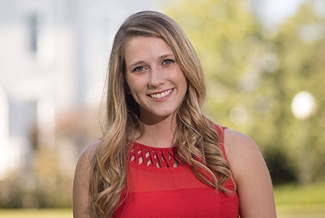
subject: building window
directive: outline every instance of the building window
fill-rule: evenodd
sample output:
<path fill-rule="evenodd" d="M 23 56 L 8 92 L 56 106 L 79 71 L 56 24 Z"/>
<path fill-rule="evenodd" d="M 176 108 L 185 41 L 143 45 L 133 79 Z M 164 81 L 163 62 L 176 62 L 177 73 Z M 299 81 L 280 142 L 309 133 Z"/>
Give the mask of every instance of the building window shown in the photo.
<path fill-rule="evenodd" d="M 30 39 L 29 45 L 30 51 L 35 52 L 39 51 L 38 50 L 38 46 L 39 28 L 39 19 L 37 14 L 35 13 L 33 13 L 29 15 L 28 20 L 29 29 Z"/>

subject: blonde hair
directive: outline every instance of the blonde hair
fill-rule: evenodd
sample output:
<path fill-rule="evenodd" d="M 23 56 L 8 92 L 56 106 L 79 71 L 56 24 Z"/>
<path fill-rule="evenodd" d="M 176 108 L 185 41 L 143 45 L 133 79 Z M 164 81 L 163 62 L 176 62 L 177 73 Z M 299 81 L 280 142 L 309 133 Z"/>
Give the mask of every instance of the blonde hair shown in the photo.
<path fill-rule="evenodd" d="M 221 150 L 218 145 L 220 141 L 213 122 L 203 114 L 201 109 L 205 99 L 206 92 L 203 71 L 197 54 L 183 31 L 177 23 L 169 17 L 161 13 L 152 11 L 144 11 L 131 15 L 121 26 L 115 36 L 109 61 L 107 91 L 106 95 L 107 123 L 105 133 L 93 159 L 92 164 L 93 169 L 90 183 L 91 217 L 111 217 L 116 209 L 123 201 L 126 196 L 127 166 L 127 156 L 130 143 L 127 139 L 135 129 L 141 132 L 141 123 L 138 118 L 139 114 L 139 108 L 131 95 L 127 95 L 127 90 L 125 80 L 125 59 L 124 55 L 126 42 L 131 38 L 136 36 L 157 37 L 163 39 L 173 51 L 177 62 L 181 68 L 188 82 L 188 88 L 187 93 L 177 112 L 178 154 L 184 162 L 191 165 L 196 176 L 209 185 L 224 192 L 229 191 L 222 186 L 230 176 L 230 170 L 229 165 L 225 159 Z"/>

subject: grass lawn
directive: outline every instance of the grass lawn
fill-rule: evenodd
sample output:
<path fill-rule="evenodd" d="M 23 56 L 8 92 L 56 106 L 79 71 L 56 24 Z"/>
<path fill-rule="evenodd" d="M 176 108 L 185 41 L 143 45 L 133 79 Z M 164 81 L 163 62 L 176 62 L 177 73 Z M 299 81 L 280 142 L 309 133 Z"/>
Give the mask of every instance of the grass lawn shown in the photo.
<path fill-rule="evenodd" d="M 275 200 L 277 208 L 278 218 L 325 218 L 325 183 L 316 183 L 309 186 L 302 187 L 294 184 L 289 184 L 281 186 L 275 187 L 274 190 Z"/>
<path fill-rule="evenodd" d="M 72 210 L 70 209 L 7 209 L 1 209 L 0 212 L 0 217 L 3 218 L 72 218 Z"/>
<path fill-rule="evenodd" d="M 72 213 L 71 209 L 14 209 L 6 210 L 0 209 L 0 217 L 3 218 L 72 218 Z M 277 206 L 278 218 L 307 218 L 305 217 L 312 218 L 325 218 L 325 205 L 319 205 L 299 206 L 295 206 Z"/>
<path fill-rule="evenodd" d="M 274 190 L 275 199 L 277 210 L 278 218 L 325 218 L 325 183 L 316 183 L 310 186 L 302 187 L 295 185 L 291 184 L 275 187 Z M 13 210 L 0 209 L 0 217 L 3 218 L 66 218 L 72 218 L 72 210 L 68 208 L 69 209 L 19 209 Z"/>
<path fill-rule="evenodd" d="M 309 186 L 299 186 L 295 184 L 288 184 L 280 186 L 274 188 L 275 201 L 277 205 L 282 205 L 280 206 L 287 205 L 318 205 L 322 204 L 325 205 L 325 183 L 315 183 Z"/>

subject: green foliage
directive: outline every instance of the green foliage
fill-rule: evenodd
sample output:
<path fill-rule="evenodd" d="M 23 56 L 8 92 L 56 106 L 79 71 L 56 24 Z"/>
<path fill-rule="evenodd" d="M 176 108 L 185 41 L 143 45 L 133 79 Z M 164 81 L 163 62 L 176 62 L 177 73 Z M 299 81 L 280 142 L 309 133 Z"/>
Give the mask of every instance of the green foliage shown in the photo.
<path fill-rule="evenodd" d="M 7 179 L 0 182 L 0 208 L 34 208 L 63 207 L 71 207 L 72 185 L 72 176 L 68 177 L 63 175 L 60 171 L 57 152 L 55 150 L 47 149 L 40 149 L 35 151 L 34 162 L 31 169 L 22 169 L 20 171 L 10 175 Z"/>
<path fill-rule="evenodd" d="M 178 5 L 173 5 L 173 8 L 166 9 L 167 13 L 172 17 L 181 25 L 193 44 L 200 58 L 207 78 L 209 91 L 208 96 L 208 100 L 205 111 L 221 123 L 226 123 L 233 127 L 240 126 L 244 122 L 245 118 L 239 117 L 241 113 L 245 113 L 250 109 L 251 99 L 247 102 L 247 96 L 249 96 L 252 88 L 256 85 L 256 76 L 252 70 L 252 64 L 259 54 L 260 41 L 258 23 L 251 12 L 249 7 L 245 1 L 206 0 L 200 1 L 195 1 L 179 1 Z M 241 127 L 249 130 L 249 124 Z M 229 115 L 234 108 L 232 118 Z M 237 124 L 234 124 L 229 120 L 232 119 Z"/>
<path fill-rule="evenodd" d="M 325 141 L 325 100 L 323 96 L 325 92 L 325 17 L 315 5 L 325 0 L 311 0 L 306 2 L 295 15 L 278 26 L 266 27 L 261 25 L 245 1 L 207 0 L 196 1 L 192 0 L 181 0 L 169 7 L 164 10 L 181 25 L 193 44 L 201 60 L 208 84 L 208 100 L 204 110 L 219 123 L 238 130 L 251 136 L 257 142 L 266 158 L 272 172 L 283 171 L 283 178 L 275 178 L 275 174 L 271 173 L 273 180 L 279 182 L 295 180 L 300 172 L 299 163 L 303 152 L 308 151 L 311 161 L 309 170 L 314 181 L 324 179 L 325 175 L 324 145 Z M 318 104 L 318 111 L 308 121 L 300 123 L 293 116 L 290 108 L 292 99 L 300 91 L 308 91 L 314 95 Z M 281 154 L 281 159 L 277 156 Z"/>
<path fill-rule="evenodd" d="M 324 117 L 325 99 L 322 97 L 325 90 L 323 83 L 325 80 L 325 27 L 325 18 L 316 16 L 314 5 L 316 1 L 307 1 L 300 9 L 296 15 L 283 23 L 279 28 L 278 32 L 273 36 L 268 36 L 263 39 L 269 46 L 268 52 L 276 57 L 277 65 L 273 72 L 270 72 L 266 69 L 262 71 L 261 84 L 258 91 L 265 96 L 268 96 L 273 105 L 266 115 L 266 117 L 273 117 L 268 124 L 276 127 L 273 135 L 274 141 L 280 148 L 286 152 L 288 157 L 292 162 L 297 163 L 301 160 L 302 152 L 308 152 L 312 161 L 310 169 L 313 179 L 315 180 L 324 178 L 324 159 L 325 151 L 323 147 L 325 140 L 324 134 L 325 126 Z M 291 113 L 290 105 L 293 98 L 299 91 L 307 91 L 313 94 L 318 104 L 318 109 L 316 114 L 308 120 L 303 122 L 296 120 Z M 296 171 L 299 172 L 298 164 L 295 165 Z"/>
<path fill-rule="evenodd" d="M 87 144 L 99 137 L 100 133 L 96 118 L 99 116 L 94 108 L 78 108 L 72 110 L 58 116 L 56 121 L 55 144 L 50 144 L 46 137 L 41 136 L 37 128 L 33 129 L 30 140 L 33 148 L 29 156 L 30 161 L 20 169 L 7 175 L 6 178 L 0 181 L 0 208 L 64 208 L 71 207 L 72 201 L 72 186 L 75 167 L 78 156 Z"/>
<path fill-rule="evenodd" d="M 264 158 L 269 170 L 270 174 L 272 178 L 273 185 L 277 185 L 296 181 L 297 179 L 292 168 L 293 168 L 288 159 L 286 154 L 281 150 L 278 148 L 266 148 L 264 151 Z"/>

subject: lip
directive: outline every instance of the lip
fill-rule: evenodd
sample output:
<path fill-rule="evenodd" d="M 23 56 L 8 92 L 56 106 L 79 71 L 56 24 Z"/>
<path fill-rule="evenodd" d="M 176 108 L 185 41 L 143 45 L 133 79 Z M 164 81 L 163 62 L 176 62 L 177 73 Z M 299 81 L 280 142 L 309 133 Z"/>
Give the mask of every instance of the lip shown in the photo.
<path fill-rule="evenodd" d="M 169 89 L 168 89 L 158 92 L 156 92 L 148 94 L 147 95 L 150 99 L 157 100 L 163 100 L 169 97 L 173 91 L 175 89 L 173 88 Z M 161 96 L 162 95 L 164 96 Z"/>

